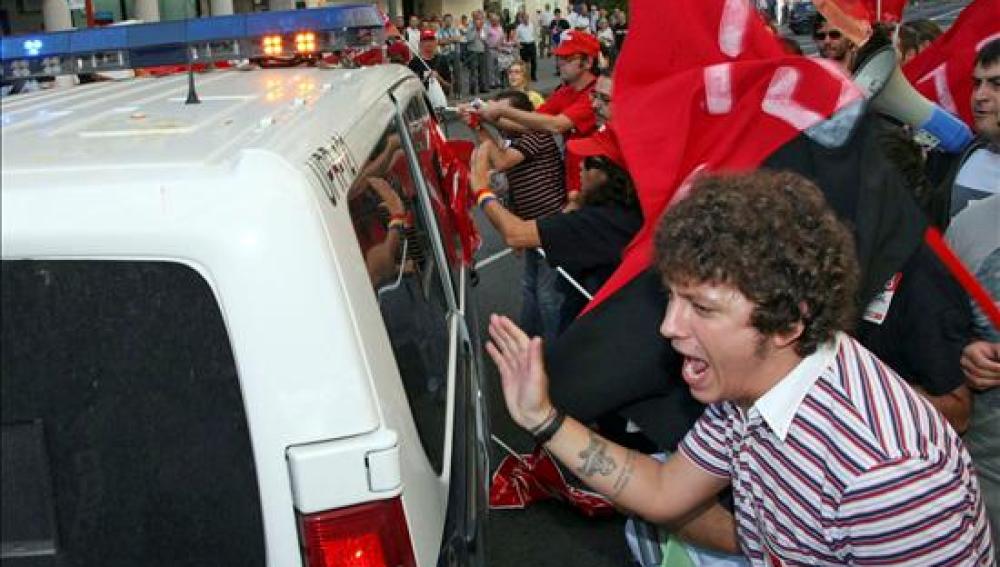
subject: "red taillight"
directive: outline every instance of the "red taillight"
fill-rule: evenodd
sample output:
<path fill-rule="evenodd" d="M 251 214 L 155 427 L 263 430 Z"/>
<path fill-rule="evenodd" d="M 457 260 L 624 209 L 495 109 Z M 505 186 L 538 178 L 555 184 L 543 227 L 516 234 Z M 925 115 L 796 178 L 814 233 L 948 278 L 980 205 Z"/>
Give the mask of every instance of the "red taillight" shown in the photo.
<path fill-rule="evenodd" d="M 305 554 L 309 567 L 415 567 L 415 561 L 400 498 L 362 504 L 346 508 L 302 516 L 300 520 Z"/>

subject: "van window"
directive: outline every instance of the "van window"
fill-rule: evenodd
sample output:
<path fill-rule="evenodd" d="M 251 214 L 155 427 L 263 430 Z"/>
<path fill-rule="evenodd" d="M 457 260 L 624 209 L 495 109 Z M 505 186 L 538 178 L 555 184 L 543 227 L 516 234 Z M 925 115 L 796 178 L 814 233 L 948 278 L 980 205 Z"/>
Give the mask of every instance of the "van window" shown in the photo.
<path fill-rule="evenodd" d="M 445 438 L 445 418 L 447 383 L 448 351 L 447 319 L 448 306 L 428 229 L 420 210 L 417 189 L 394 122 L 387 129 L 362 168 L 362 173 L 349 192 L 349 208 L 353 225 L 385 326 L 418 432 L 428 458 L 437 472 L 441 471 Z M 390 228 L 390 208 L 380 195 L 387 187 L 405 210 L 407 227 L 402 230 Z"/>
<path fill-rule="evenodd" d="M 408 104 L 403 114 L 408 125 L 416 154 L 419 156 L 419 165 L 423 178 L 428 186 L 429 194 L 437 225 L 440 231 L 445 250 L 450 262 L 457 266 L 461 244 L 450 216 L 447 211 L 451 187 L 445 187 L 440 173 L 442 169 L 440 158 L 431 142 L 431 129 L 439 128 L 430 113 L 423 97 L 414 97 Z M 457 286 L 458 279 L 452 270 L 452 285 Z"/>
<path fill-rule="evenodd" d="M 196 271 L 177 263 L 128 261 L 4 261 L 0 281 L 0 359 L 3 442 L 3 565 L 156 566 L 199 565 L 263 565 L 265 553 L 258 486 L 241 389 L 227 332 L 212 290 Z"/>

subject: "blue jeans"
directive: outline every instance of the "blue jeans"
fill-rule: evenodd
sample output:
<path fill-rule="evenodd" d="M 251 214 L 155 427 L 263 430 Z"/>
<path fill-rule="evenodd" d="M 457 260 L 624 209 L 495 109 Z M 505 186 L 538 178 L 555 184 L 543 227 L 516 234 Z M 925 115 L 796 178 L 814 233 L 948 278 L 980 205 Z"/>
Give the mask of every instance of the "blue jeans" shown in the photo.
<path fill-rule="evenodd" d="M 531 336 L 540 336 L 547 341 L 555 339 L 560 331 L 561 309 L 564 297 L 557 284 L 559 276 L 556 270 L 547 264 L 546 260 L 533 250 L 525 250 L 523 280 L 523 296 L 520 320 L 522 328 Z"/>

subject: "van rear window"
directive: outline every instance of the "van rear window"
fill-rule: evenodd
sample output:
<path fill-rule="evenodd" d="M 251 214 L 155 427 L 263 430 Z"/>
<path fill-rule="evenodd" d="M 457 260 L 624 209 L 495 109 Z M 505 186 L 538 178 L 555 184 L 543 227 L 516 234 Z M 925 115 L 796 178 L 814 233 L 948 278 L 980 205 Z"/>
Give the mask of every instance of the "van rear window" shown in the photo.
<path fill-rule="evenodd" d="M 225 325 L 211 289 L 196 271 L 177 263 L 126 261 L 24 261 L 2 261 L 0 363 L 3 442 L 2 509 L 3 565 L 150 566 L 205 565 L 264 565 L 265 549 L 257 480 L 240 386 Z"/>

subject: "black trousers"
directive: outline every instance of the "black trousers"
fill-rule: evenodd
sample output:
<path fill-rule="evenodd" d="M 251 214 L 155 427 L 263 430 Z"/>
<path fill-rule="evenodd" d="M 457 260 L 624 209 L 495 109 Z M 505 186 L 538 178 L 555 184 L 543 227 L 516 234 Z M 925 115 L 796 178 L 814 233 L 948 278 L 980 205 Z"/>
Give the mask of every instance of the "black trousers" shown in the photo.
<path fill-rule="evenodd" d="M 537 50 L 536 43 L 532 42 L 530 43 L 520 43 L 520 59 L 528 64 L 530 69 L 530 77 L 531 81 L 537 81 Z"/>

